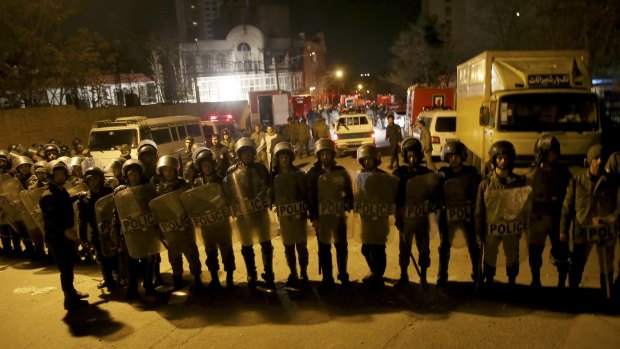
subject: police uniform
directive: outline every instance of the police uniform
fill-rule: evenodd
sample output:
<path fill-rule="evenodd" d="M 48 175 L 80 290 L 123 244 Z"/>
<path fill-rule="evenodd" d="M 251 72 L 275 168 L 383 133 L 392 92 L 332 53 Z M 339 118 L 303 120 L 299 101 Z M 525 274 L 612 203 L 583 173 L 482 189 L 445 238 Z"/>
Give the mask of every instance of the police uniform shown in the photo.
<path fill-rule="evenodd" d="M 599 259 L 601 286 L 604 290 L 607 282 L 612 282 L 614 269 L 613 265 L 616 241 L 615 237 L 604 236 L 602 233 L 610 234 L 618 225 L 620 194 L 619 187 L 604 170 L 601 170 L 600 177 L 594 177 L 589 168 L 573 176 L 568 185 L 562 209 L 562 215 L 560 223 L 560 234 L 565 237 L 573 239 L 573 258 L 569 278 L 569 287 L 578 288 L 581 280 L 585 265 L 592 248 L 596 246 Z M 602 156 L 602 148 L 599 144 L 590 147 L 587 158 L 588 165 L 594 159 Z M 601 217 L 598 225 L 593 222 L 595 217 Z M 606 261 L 602 261 L 605 254 Z M 607 275 L 603 272 L 607 269 Z"/>
<path fill-rule="evenodd" d="M 66 310 L 70 310 L 85 305 L 85 301 L 81 300 L 85 295 L 76 291 L 73 284 L 74 275 L 73 272 L 74 264 L 77 259 L 77 253 L 76 242 L 67 236 L 66 232 L 74 227 L 74 218 L 73 203 L 78 197 L 71 197 L 64 187 L 60 187 L 51 181 L 48 188 L 43 194 L 39 203 L 44 223 L 45 241 L 54 258 L 60 274 L 61 286 L 65 296 L 64 305 Z M 47 174 L 53 178 L 54 171 L 65 168 L 63 169 L 68 176 L 68 171 L 66 166 L 60 162 L 55 161 L 47 165 Z"/>
<path fill-rule="evenodd" d="M 88 242 L 87 231 L 90 226 L 91 232 L 91 237 L 90 242 L 93 246 L 96 252 L 96 257 L 100 267 L 103 278 L 103 282 L 99 286 L 99 288 L 107 287 L 109 289 L 114 288 L 116 283 L 113 277 L 113 272 L 115 269 L 115 258 L 103 256 L 99 230 L 96 217 L 95 208 L 96 202 L 103 197 L 113 193 L 113 189 L 103 184 L 103 172 L 100 173 L 102 185 L 98 192 L 88 191 L 79 196 L 77 205 L 78 209 L 79 237 L 84 242 Z"/>
<path fill-rule="evenodd" d="M 333 162 L 327 171 L 322 166 L 320 160 L 317 160 L 307 174 L 308 188 L 309 217 L 311 222 L 318 222 L 319 218 L 318 185 L 320 176 L 328 172 L 346 171 L 345 168 Z M 336 257 L 338 272 L 337 277 L 343 285 L 348 285 L 349 281 L 349 275 L 347 271 L 348 257 L 348 244 L 346 230 L 346 220 L 343 216 L 339 225 L 339 229 L 336 233 L 334 246 L 336 250 Z M 323 276 L 323 285 L 328 286 L 333 284 L 331 244 L 327 244 L 319 241 L 318 245 L 319 261 Z M 349 180 L 344 183 L 344 197 L 342 198 L 345 209 L 352 207 L 353 199 L 352 184 Z M 319 139 L 315 145 L 315 153 L 318 158 L 320 150 L 325 150 L 336 152 L 332 141 L 328 139 Z M 320 142 L 330 143 L 331 147 L 322 148 L 318 146 Z"/>

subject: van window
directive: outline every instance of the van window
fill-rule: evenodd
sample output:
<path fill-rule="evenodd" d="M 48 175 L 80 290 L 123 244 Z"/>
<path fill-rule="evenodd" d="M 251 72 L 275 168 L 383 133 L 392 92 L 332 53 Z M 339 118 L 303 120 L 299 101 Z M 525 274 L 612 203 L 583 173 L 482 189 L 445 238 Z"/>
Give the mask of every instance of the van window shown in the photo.
<path fill-rule="evenodd" d="M 437 117 L 436 120 L 435 127 L 435 131 L 438 132 L 455 132 L 456 130 L 456 117 Z"/>
<path fill-rule="evenodd" d="M 213 126 L 207 125 L 206 126 L 202 126 L 204 134 L 206 138 L 212 136 L 214 134 L 214 130 Z"/>
<path fill-rule="evenodd" d="M 187 134 L 185 127 L 185 125 L 177 125 L 179 137 L 179 139 L 184 140 L 186 138 Z"/>
<path fill-rule="evenodd" d="M 101 131 L 92 131 L 90 135 L 89 148 L 93 151 L 104 151 L 113 149 L 115 146 L 123 144 L 129 144 L 134 149 L 137 145 L 137 133 L 135 129 L 111 130 L 106 130 L 102 129 Z"/>
<path fill-rule="evenodd" d="M 200 127 L 198 124 L 194 123 L 190 124 L 187 124 L 186 127 L 187 130 L 189 135 L 193 137 L 199 137 L 201 136 Z"/>
<path fill-rule="evenodd" d="M 356 125 L 363 125 L 368 124 L 368 122 L 367 118 L 363 117 L 345 117 L 347 126 Z"/>
<path fill-rule="evenodd" d="M 150 129 L 146 127 L 142 127 L 144 128 L 140 128 L 140 141 L 147 139 L 152 139 L 152 135 Z"/>
<path fill-rule="evenodd" d="M 152 127 L 151 132 L 153 136 L 153 141 L 155 141 L 158 145 L 160 144 L 169 143 L 172 141 L 169 128 L 167 127 L 161 127 L 159 128 L 153 128 Z"/>

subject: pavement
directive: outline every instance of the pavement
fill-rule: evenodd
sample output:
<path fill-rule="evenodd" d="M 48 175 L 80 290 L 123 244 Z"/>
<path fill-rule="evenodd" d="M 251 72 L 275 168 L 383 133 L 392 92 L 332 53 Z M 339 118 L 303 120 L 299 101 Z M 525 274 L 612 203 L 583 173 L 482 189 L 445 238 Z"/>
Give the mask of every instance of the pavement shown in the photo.
<path fill-rule="evenodd" d="M 90 293 L 89 306 L 69 314 L 63 310 L 63 296 L 55 266 L 33 263 L 25 259 L 0 257 L 0 336 L 3 348 L 135 348 L 399 348 L 406 347 L 429 348 L 620 348 L 620 302 L 604 300 L 600 291 L 598 264 L 595 251 L 589 258 L 581 288 L 576 292 L 556 290 L 557 273 L 549 260 L 549 245 L 544 253 L 545 258 L 542 270 L 542 290 L 529 289 L 530 276 L 525 243 L 521 244 L 521 269 L 515 289 L 508 289 L 500 251 L 496 288 L 476 292 L 470 278 L 471 266 L 463 237 L 456 236 L 451 256 L 449 285 L 445 288 L 435 288 L 439 239 L 434 228 L 431 241 L 431 263 L 428 287 L 422 287 L 413 267 L 408 268 L 412 284 L 402 289 L 392 288 L 399 275 L 398 258 L 398 237 L 392 234 L 387 245 L 386 289 L 378 294 L 367 290 L 360 281 L 368 272 L 359 241 L 353 236 L 349 243 L 349 273 L 354 282 L 348 289 L 337 285 L 331 292 L 319 289 L 316 237 L 310 236 L 308 242 L 310 257 L 309 275 L 312 287 L 303 291 L 287 289 L 284 284 L 288 274 L 281 237 L 274 238 L 274 267 L 277 285 L 276 292 L 251 291 L 245 286 L 246 273 L 238 241 L 234 246 L 237 269 L 235 273 L 236 291 L 196 292 L 190 287 L 170 295 L 165 287 L 158 288 L 166 295 L 159 298 L 141 296 L 140 300 L 129 302 L 124 300 L 122 292 L 102 292 L 95 287 L 102 279 L 95 264 L 77 264 L 75 282 L 77 290 Z M 161 264 L 165 280 L 171 283 L 171 269 L 164 251 Z M 352 170 L 359 167 L 351 156 L 338 159 L 339 163 Z M 310 157 L 296 161 L 306 169 L 315 161 Z M 260 250 L 256 245 L 258 271 L 262 270 Z M 203 265 L 203 281 L 209 283 L 208 273 Z M 185 262 L 185 280 L 191 281 Z M 206 259 L 201 245 L 201 261 Z M 616 266 L 620 251 L 616 247 Z M 220 279 L 224 282 L 225 275 L 220 271 Z"/>

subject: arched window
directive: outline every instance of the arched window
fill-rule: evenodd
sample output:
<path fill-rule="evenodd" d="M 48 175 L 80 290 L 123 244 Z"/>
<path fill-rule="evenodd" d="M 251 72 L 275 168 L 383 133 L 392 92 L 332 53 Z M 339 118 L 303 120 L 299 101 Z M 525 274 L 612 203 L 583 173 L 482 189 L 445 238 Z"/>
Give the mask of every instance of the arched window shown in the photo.
<path fill-rule="evenodd" d="M 237 50 L 238 52 L 238 59 L 242 62 L 240 62 L 243 67 L 244 70 L 247 71 L 251 70 L 252 63 L 251 60 L 251 49 L 250 45 L 244 42 L 238 44 Z"/>

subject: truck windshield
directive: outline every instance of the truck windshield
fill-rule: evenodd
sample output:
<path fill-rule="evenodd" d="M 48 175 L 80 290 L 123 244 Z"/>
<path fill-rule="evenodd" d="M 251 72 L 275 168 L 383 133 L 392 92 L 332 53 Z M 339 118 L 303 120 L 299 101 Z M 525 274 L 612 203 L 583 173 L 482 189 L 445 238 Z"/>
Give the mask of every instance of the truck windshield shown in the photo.
<path fill-rule="evenodd" d="M 506 96 L 500 99 L 498 107 L 498 130 L 511 131 L 534 131 L 538 132 L 551 131 L 589 131 L 598 130 L 599 126 L 596 104 L 596 96 L 592 94 L 560 93 L 546 93 L 544 94 L 518 94 Z"/>
<path fill-rule="evenodd" d="M 112 150 L 116 146 L 124 144 L 128 144 L 134 149 L 137 145 L 137 133 L 135 129 L 113 130 L 103 130 L 91 131 L 89 143 L 89 147 L 91 151 L 103 151 Z"/>

